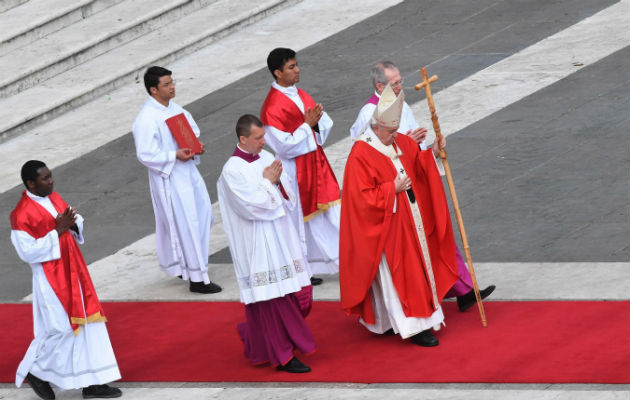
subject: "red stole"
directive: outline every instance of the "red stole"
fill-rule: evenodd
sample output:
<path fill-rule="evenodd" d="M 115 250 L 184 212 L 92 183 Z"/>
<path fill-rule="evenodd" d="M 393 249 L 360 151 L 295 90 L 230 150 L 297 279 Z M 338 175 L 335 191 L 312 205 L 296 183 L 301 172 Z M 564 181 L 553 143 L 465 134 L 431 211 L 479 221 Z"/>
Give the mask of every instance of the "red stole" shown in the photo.
<path fill-rule="evenodd" d="M 78 335 L 79 325 L 94 322 L 106 321 L 103 309 L 99 301 L 84 260 L 78 245 L 70 232 L 66 230 L 59 238 L 59 242 L 61 257 L 60 259 L 43 262 L 42 265 L 47 279 L 68 315 L 74 333 Z M 23 191 L 22 197 L 10 215 L 12 230 L 24 231 L 36 239 L 42 238 L 57 226 L 55 219 L 43 206 L 38 204 Z M 49 198 L 57 212 L 62 213 L 68 206 L 58 193 L 52 192 Z M 83 309 L 85 305 L 85 315 Z"/>
<path fill-rule="evenodd" d="M 316 150 L 295 158 L 297 175 L 297 180 L 303 214 L 305 222 L 328 210 L 330 206 L 340 201 L 341 194 L 338 183 L 322 147 L 318 144 Z M 304 115 L 293 101 L 283 93 L 271 86 L 261 110 L 261 119 L 263 123 L 285 132 L 293 133 L 298 127 L 304 123 Z M 298 88 L 298 94 L 302 101 L 305 109 L 313 108 L 316 104 L 310 95 Z"/>
<path fill-rule="evenodd" d="M 406 136 L 400 134 L 395 140 L 403 154 L 400 159 L 411 181 L 417 202 L 410 205 L 405 191 L 395 193 L 394 181 L 397 172 L 390 159 L 362 141 L 355 142 L 346 165 L 342 198 L 340 235 L 340 284 L 342 308 L 349 314 L 358 314 L 369 324 L 374 322 L 374 313 L 368 292 L 378 271 L 382 254 L 384 253 L 405 315 L 409 317 L 429 317 L 435 310 L 437 304 L 433 304 L 432 293 L 426 274 L 425 266 L 410 207 L 419 207 L 424 226 L 435 279 L 438 299 L 441 303 L 444 296 L 457 279 L 457 268 L 454 237 L 442 183 L 430 150 L 421 152 L 415 142 Z M 396 200 L 396 213 L 392 211 Z"/>

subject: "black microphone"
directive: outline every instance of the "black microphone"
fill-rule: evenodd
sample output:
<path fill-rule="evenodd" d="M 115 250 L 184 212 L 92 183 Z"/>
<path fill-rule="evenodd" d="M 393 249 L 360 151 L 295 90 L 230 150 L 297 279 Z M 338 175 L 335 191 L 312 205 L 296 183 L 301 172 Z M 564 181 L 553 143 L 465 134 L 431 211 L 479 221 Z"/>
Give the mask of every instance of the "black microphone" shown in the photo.
<path fill-rule="evenodd" d="M 416 200 L 412 189 L 410 188 L 406 190 L 406 192 L 408 196 L 410 203 L 414 204 Z"/>

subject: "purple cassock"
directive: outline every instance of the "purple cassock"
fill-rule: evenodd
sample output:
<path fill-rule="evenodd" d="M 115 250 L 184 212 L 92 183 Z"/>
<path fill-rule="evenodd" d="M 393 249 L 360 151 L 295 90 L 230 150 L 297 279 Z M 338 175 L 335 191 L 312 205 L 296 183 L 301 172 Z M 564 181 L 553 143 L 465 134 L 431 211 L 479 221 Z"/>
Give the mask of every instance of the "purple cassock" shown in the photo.
<path fill-rule="evenodd" d="M 293 354 L 296 349 L 305 355 L 315 351 L 316 345 L 312 334 L 304 318 L 308 315 L 312 306 L 312 286 L 307 286 L 298 292 L 288 294 L 282 297 L 245 305 L 246 321 L 238 324 L 237 328 L 244 345 L 244 354 L 252 363 L 257 364 L 269 362 L 273 366 L 280 364 L 284 365 L 293 358 Z M 232 156 L 240 157 L 248 162 L 254 162 L 260 156 L 244 152 L 237 147 Z"/>
<path fill-rule="evenodd" d="M 445 296 L 447 298 L 460 296 L 464 295 L 473 289 L 472 279 L 470 273 L 456 244 L 455 246 L 458 270 L 458 279 Z M 378 105 L 379 97 L 375 94 L 371 94 L 373 95 L 367 100 L 366 104 L 371 104 Z"/>
<path fill-rule="evenodd" d="M 269 362 L 273 366 L 280 364 L 284 365 L 293 358 L 295 348 L 305 355 L 314 352 L 316 348 L 315 341 L 300 309 L 298 297 L 294 292 L 283 297 L 245 305 L 246 321 L 238 324 L 238 331 L 244 344 L 244 354 L 251 362 L 256 364 Z"/>
<path fill-rule="evenodd" d="M 472 279 L 469 271 L 462 257 L 457 245 L 455 245 L 456 254 L 458 270 L 458 279 L 445 296 L 447 298 L 460 296 L 464 295 L 469 292 L 473 289 Z"/>

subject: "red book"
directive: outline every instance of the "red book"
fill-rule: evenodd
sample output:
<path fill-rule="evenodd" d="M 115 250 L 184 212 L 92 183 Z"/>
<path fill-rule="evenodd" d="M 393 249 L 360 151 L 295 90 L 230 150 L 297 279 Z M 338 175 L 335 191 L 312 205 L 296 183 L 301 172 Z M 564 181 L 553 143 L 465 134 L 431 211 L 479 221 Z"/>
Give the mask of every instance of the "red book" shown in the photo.
<path fill-rule="evenodd" d="M 182 149 L 186 148 L 191 149 L 194 154 L 200 154 L 202 151 L 202 147 L 184 114 L 181 113 L 165 120 L 167 125 L 178 145 Z"/>

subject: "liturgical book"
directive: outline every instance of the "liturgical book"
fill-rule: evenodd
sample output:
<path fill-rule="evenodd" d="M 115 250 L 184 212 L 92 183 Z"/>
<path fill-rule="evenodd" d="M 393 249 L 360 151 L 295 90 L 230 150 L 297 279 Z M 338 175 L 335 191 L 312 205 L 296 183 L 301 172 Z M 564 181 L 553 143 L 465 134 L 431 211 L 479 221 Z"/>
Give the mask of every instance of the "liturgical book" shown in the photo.
<path fill-rule="evenodd" d="M 202 151 L 202 147 L 184 114 L 180 113 L 165 120 L 166 123 L 172 135 L 180 148 L 190 148 L 194 154 L 200 154 Z"/>

